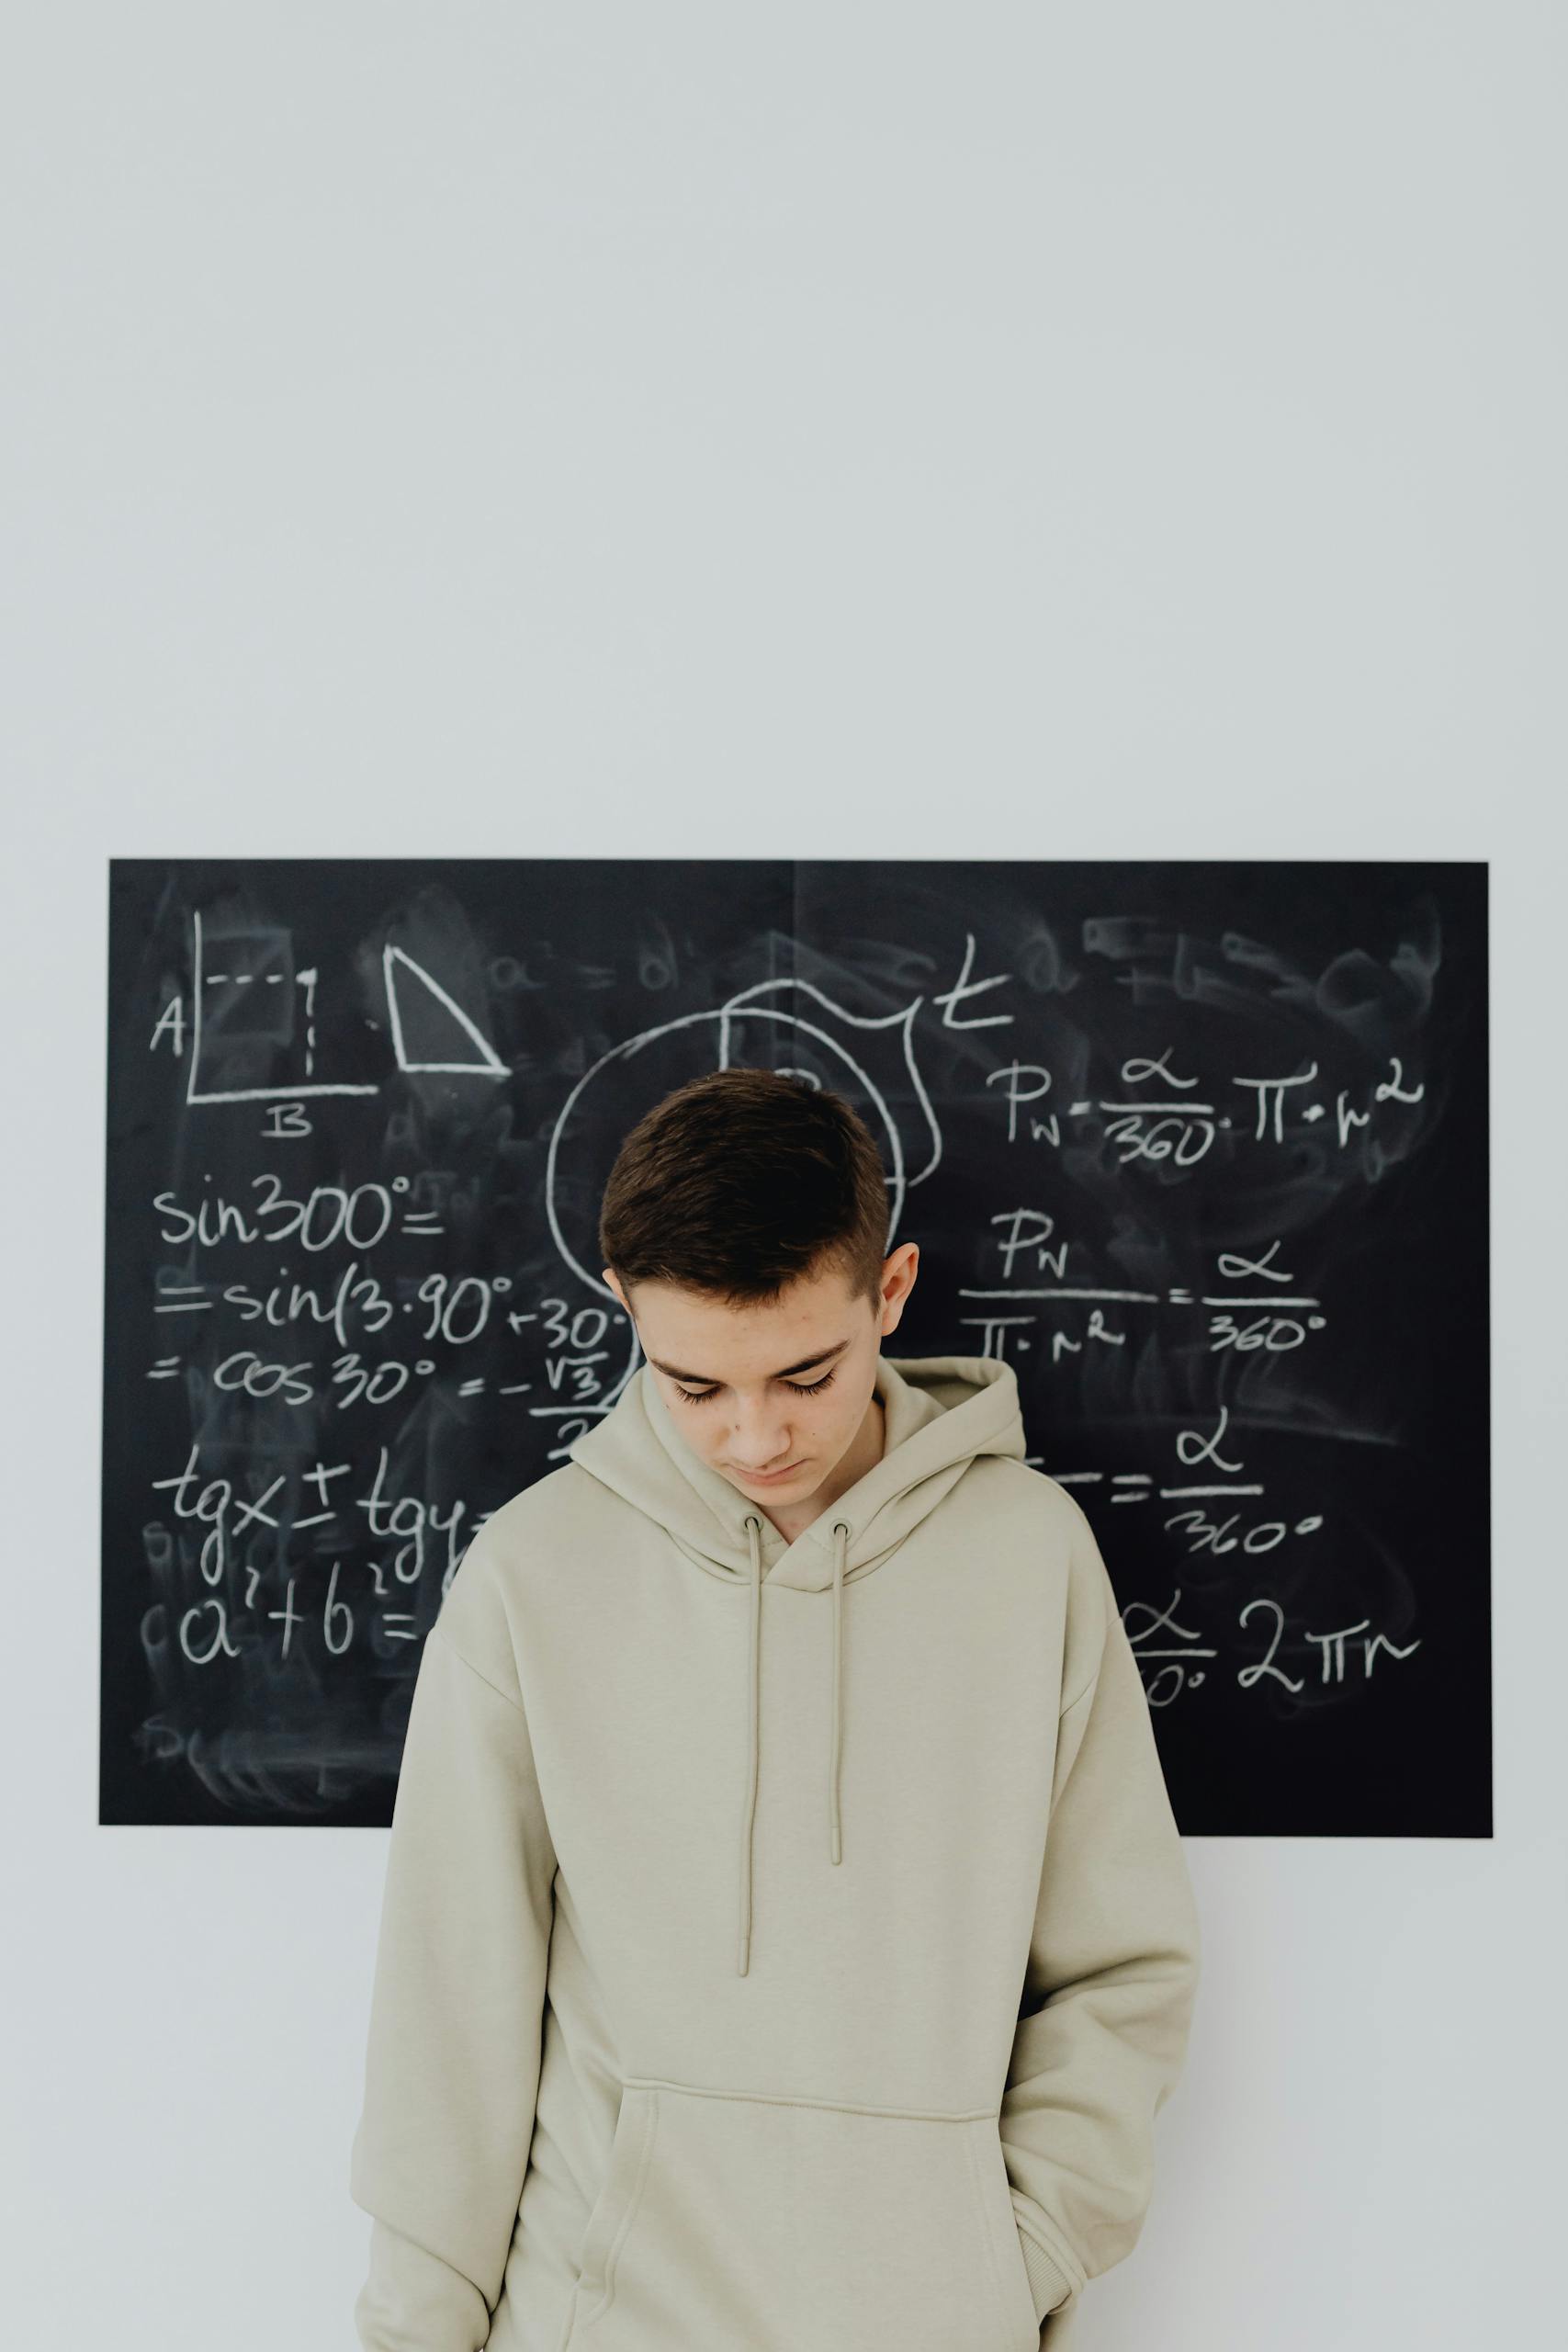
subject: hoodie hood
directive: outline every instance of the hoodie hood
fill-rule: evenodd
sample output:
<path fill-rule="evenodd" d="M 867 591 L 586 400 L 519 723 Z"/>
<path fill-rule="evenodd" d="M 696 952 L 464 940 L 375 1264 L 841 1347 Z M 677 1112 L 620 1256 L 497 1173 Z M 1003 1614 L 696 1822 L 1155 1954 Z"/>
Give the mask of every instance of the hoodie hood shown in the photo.
<path fill-rule="evenodd" d="M 751 1858 L 759 1766 L 761 1589 L 763 1582 L 831 1595 L 829 1752 L 827 1773 L 828 1855 L 834 1865 L 842 1860 L 838 1767 L 841 1736 L 842 1588 L 846 1580 L 875 1570 L 943 1499 L 976 1458 L 991 1453 L 1025 1459 L 1026 1446 L 1014 1371 L 999 1359 L 965 1356 L 893 1359 L 879 1356 L 874 1386 L 886 1416 L 883 1456 L 793 1542 L 785 1538 L 758 1505 L 705 1463 L 683 1439 L 644 1363 L 631 1378 L 612 1410 L 568 1448 L 570 1458 L 663 1529 L 695 1570 L 750 1585 L 751 1600 L 748 1653 L 748 1758 L 740 1852 L 737 1973 L 749 1972 Z"/>

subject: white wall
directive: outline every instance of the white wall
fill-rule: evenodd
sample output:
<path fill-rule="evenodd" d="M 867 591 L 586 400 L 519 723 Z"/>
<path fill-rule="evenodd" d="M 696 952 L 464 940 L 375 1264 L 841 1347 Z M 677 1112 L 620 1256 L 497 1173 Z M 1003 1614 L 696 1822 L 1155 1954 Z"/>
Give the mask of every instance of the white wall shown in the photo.
<path fill-rule="evenodd" d="M 103 1829 L 95 1825 L 105 860 L 112 854 L 1465 856 L 1493 860 L 1496 1840 L 1191 1840 L 1207 1964 L 1187 2079 L 1160 2120 L 1164 2174 L 1136 2255 L 1090 2291 L 1099 2352 L 1366 2352 L 1544 2343 L 1562 2307 L 1563 1880 L 1561 1173 L 1564 540 L 1564 13 L 1550 0 L 1144 6 L 717 5 L 56 5 L 8 9 L 3 44 L 5 772 L 21 843 L 2 865 L 8 981 L 6 1850 L 5 2312 L 11 2336 L 152 2352 L 346 2347 L 367 2227 L 345 2196 L 385 1838 L 378 1834 Z"/>

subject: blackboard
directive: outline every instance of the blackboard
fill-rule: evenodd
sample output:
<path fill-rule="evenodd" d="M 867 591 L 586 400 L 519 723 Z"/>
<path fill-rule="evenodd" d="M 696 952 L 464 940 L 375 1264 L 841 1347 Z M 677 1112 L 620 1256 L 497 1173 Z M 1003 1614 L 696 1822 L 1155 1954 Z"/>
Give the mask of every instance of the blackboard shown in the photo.
<path fill-rule="evenodd" d="M 794 1069 L 848 1095 L 874 1127 L 889 1173 L 890 1241 L 920 1243 L 919 1276 L 890 1354 L 1001 1353 L 1017 1368 L 1032 1460 L 1072 1489 L 1094 1523 L 1141 1666 L 1178 1821 L 1188 1834 L 1490 1835 L 1486 866 L 1483 864 L 309 859 L 110 862 L 104 1362 L 100 1818 L 106 1822 L 388 1823 L 418 1648 L 463 1548 L 489 1511 L 558 1463 L 640 1361 L 593 1246 L 601 1190 L 623 1133 L 653 1101 L 696 1073 L 737 1063 Z"/>

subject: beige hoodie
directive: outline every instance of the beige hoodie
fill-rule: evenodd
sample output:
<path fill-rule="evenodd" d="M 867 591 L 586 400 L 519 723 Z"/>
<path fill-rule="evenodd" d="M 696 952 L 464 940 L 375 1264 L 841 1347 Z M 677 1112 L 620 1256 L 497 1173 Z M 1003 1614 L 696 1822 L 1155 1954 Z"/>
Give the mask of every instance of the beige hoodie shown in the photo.
<path fill-rule="evenodd" d="M 794 1543 L 689 1448 L 645 1367 L 564 1463 L 490 1516 L 468 1548 L 423 1645 L 392 1822 L 351 2195 L 373 2218 L 369 2273 L 355 2317 L 371 2352 L 1004 2352 L 1065 2346 L 1086 2284 L 1133 2249 L 1152 2192 L 1154 2120 L 1183 2066 L 1200 1955 L 1195 1905 L 1138 1671 L 1089 1521 L 1066 1489 L 1028 1464 L 1013 1371 L 991 1358 L 880 1359 L 885 1455 Z"/>

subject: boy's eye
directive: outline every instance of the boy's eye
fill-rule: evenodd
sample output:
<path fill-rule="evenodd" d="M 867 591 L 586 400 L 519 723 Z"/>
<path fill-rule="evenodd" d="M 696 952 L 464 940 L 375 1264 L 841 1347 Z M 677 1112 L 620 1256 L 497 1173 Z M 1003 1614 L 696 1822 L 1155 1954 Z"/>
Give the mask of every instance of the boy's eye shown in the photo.
<path fill-rule="evenodd" d="M 830 1385 L 836 1374 L 830 1370 L 825 1376 L 811 1384 L 786 1382 L 783 1384 L 795 1394 L 813 1396 L 820 1393 Z M 712 1388 L 699 1392 L 694 1392 L 676 1384 L 676 1394 L 682 1400 L 694 1404 L 705 1401 L 717 1391 Z"/>

